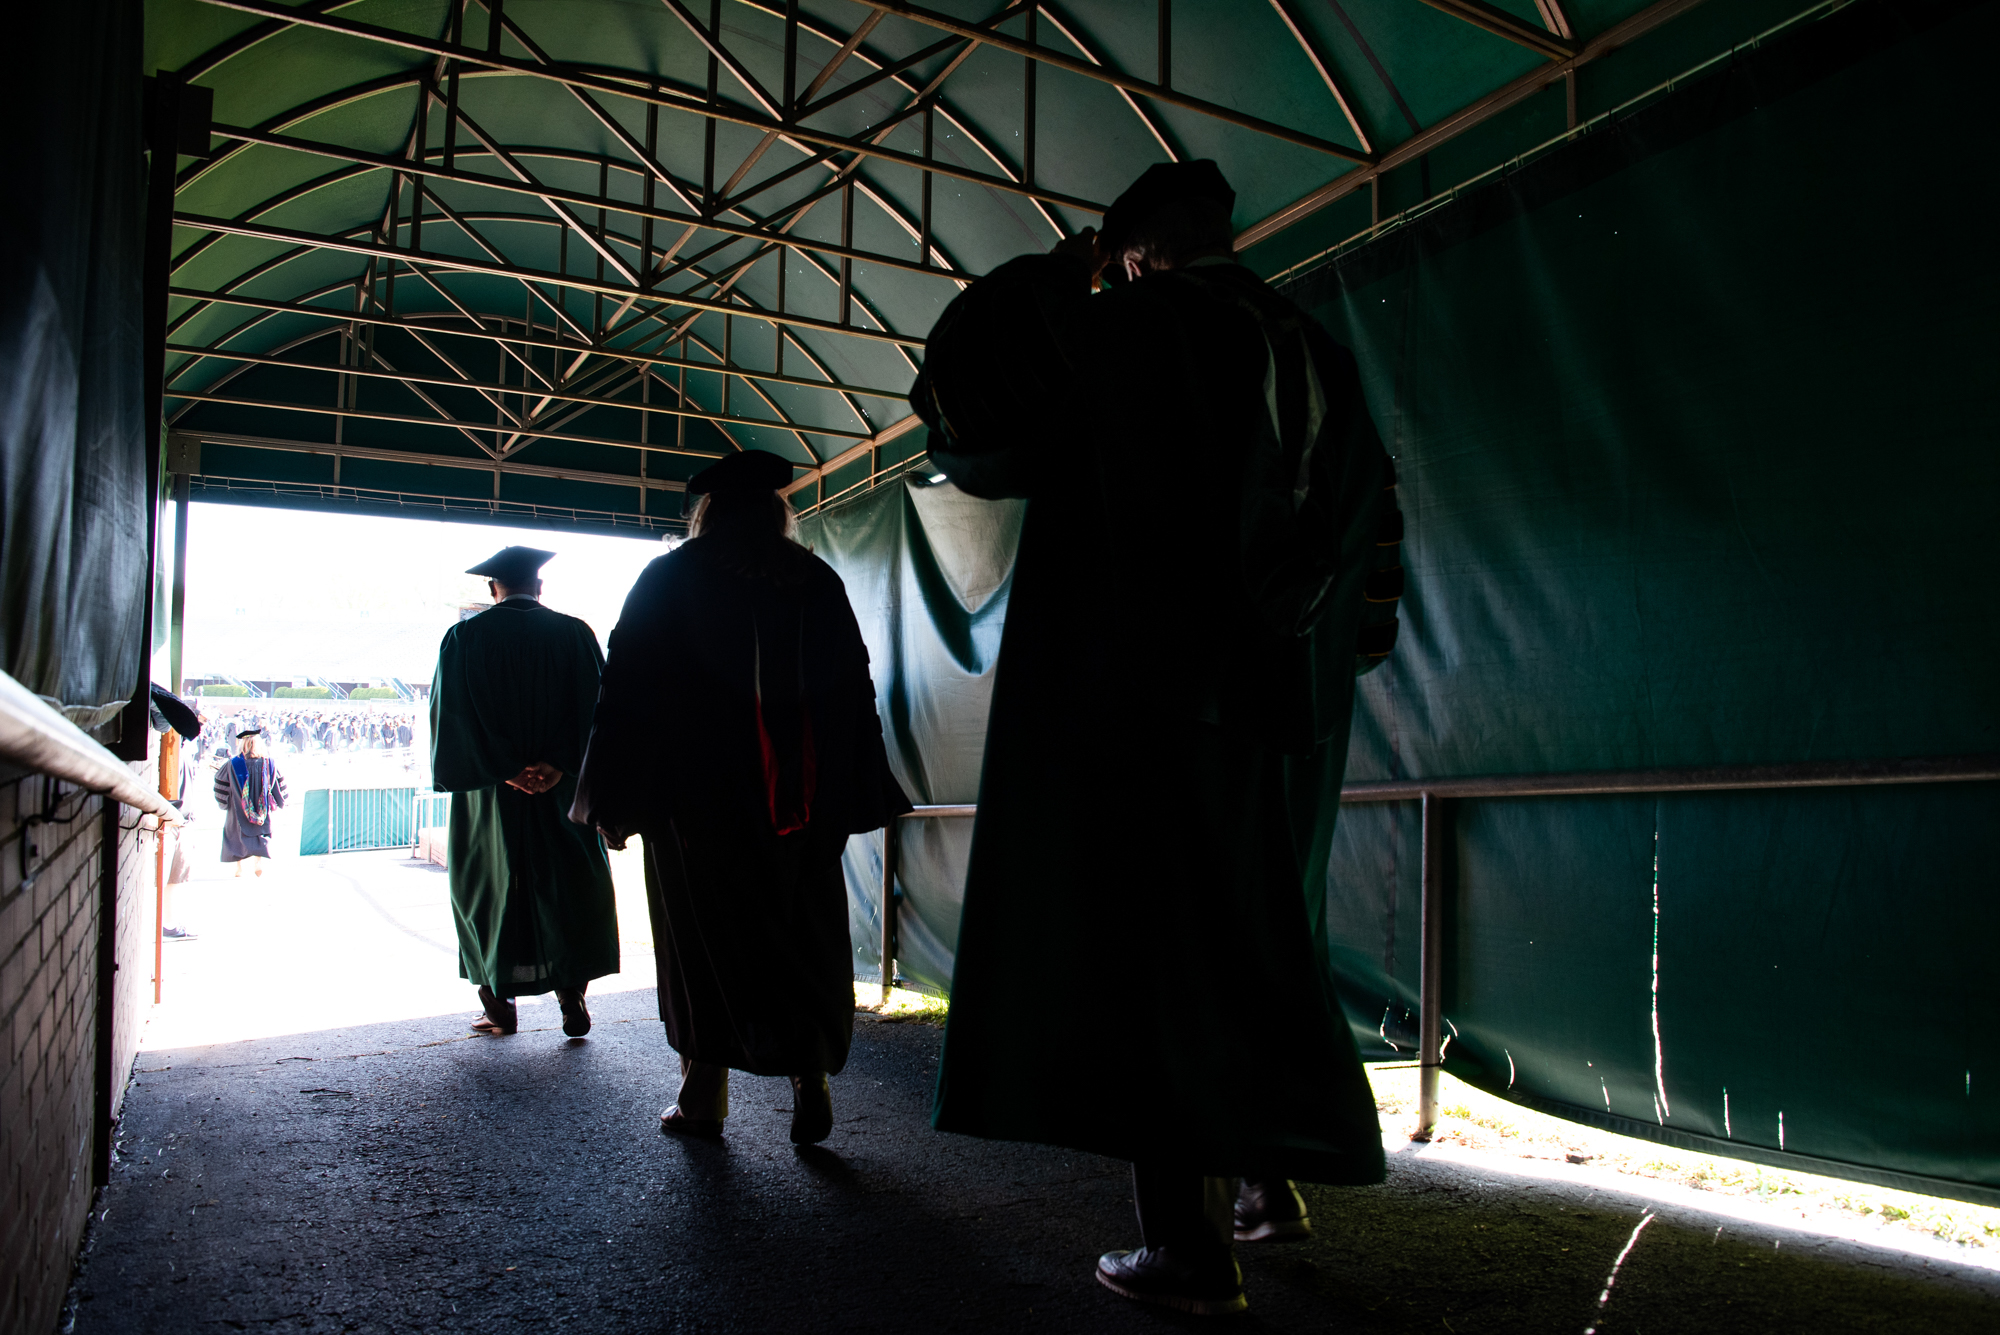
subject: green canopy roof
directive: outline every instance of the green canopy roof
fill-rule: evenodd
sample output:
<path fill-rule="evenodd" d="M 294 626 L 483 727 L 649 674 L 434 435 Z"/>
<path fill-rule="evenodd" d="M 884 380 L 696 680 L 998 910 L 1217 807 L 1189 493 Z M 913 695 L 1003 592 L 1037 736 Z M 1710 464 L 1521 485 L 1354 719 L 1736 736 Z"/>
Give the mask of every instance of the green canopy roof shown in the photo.
<path fill-rule="evenodd" d="M 1691 0 L 1091 0 L 1067 4 L 949 2 L 934 10 L 882 0 L 311 0 L 151 0 L 145 68 L 213 91 L 210 154 L 179 159 L 168 375 L 169 460 L 205 497 L 300 505 L 390 505 L 476 517 L 676 529 L 682 481 L 709 458 L 739 448 L 768 448 L 796 461 L 800 504 L 813 505 L 900 472 L 922 449 L 905 397 L 931 323 L 969 276 L 1097 222 L 1102 207 L 1152 161 L 1214 157 L 1237 189 L 1239 244 L 1252 266 L 1273 274 L 1738 40 L 1797 5 L 1745 0 L 1700 8 Z"/>

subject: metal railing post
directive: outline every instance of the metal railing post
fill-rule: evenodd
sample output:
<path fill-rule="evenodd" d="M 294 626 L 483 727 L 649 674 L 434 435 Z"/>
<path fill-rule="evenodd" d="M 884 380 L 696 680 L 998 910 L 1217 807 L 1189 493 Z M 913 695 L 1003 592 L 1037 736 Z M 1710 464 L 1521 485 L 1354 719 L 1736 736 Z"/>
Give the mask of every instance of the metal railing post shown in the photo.
<path fill-rule="evenodd" d="M 153 981 L 153 1001 L 156 1006 L 162 1002 L 163 988 L 162 978 L 163 966 L 164 918 L 166 865 L 164 851 L 166 832 L 162 830 L 155 834 L 155 903 Z"/>
<path fill-rule="evenodd" d="M 900 858 L 900 818 L 892 817 L 884 827 L 880 921 L 880 1005 L 886 1009 L 893 985 L 897 914 L 895 884 Z"/>
<path fill-rule="evenodd" d="M 1422 888 L 1419 1017 L 1420 1039 L 1419 1097 L 1418 1125 L 1411 1139 L 1428 1142 L 1436 1124 L 1438 1079 L 1441 1066 L 1442 1017 L 1441 1012 L 1445 842 L 1449 834 L 1449 817 L 1444 799 L 1429 791 L 1421 794 L 1421 884 Z"/>

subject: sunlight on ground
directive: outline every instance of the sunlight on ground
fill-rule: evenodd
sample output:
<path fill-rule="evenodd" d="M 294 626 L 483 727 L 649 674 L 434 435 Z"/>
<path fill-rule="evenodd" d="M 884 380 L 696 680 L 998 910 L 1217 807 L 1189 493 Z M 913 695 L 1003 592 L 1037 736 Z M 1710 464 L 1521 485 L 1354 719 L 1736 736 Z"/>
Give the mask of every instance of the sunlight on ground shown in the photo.
<path fill-rule="evenodd" d="M 941 1026 L 948 1012 L 948 1002 L 938 996 L 892 987 L 887 1006 L 883 1005 L 879 982 L 855 981 L 854 988 L 856 1009 L 871 1012 L 884 1022 L 914 1022 Z"/>
<path fill-rule="evenodd" d="M 2000 1248 L 2000 1210 L 1681 1150 L 1576 1124 L 1513 1104 L 1445 1074 L 1440 1079 L 1438 1127 L 1433 1142 L 1525 1158 L 1575 1164 L 1759 1202 L 1796 1216 L 1810 1228 L 1816 1219 L 1847 1226 L 1867 1220 L 1975 1248 Z M 1384 1131 L 1406 1137 L 1416 1126 L 1418 1071 L 1410 1065 L 1369 1067 Z"/>
<path fill-rule="evenodd" d="M 2000 1210 L 1671 1148 L 1570 1122 L 1494 1097 L 1448 1074 L 1441 1074 L 1439 1122 L 1432 1143 L 1557 1164 L 1571 1164 L 1756 1202 L 1780 1211 L 1811 1228 L 1817 1223 L 1851 1234 L 1855 1224 L 1879 1225 L 1886 1240 L 1903 1231 L 1983 1251 L 2000 1252 Z M 1368 1069 L 1386 1142 L 1403 1143 L 1416 1127 L 1418 1072 L 1412 1065 L 1370 1065 Z M 942 1025 L 950 1007 L 946 1000 L 896 988 L 882 1018 Z M 880 1012 L 878 985 L 856 982 L 856 1007 Z"/>
<path fill-rule="evenodd" d="M 392 850 L 272 859 L 261 877 L 216 862 L 220 823 L 193 826 L 188 847 L 195 864 L 194 880 L 175 889 L 168 922 L 194 931 L 196 939 L 163 943 L 162 1002 L 150 1015 L 142 1046 L 154 1051 L 456 1013 L 473 1020 L 478 1008 L 474 988 L 458 976 L 456 940 L 445 871 Z M 591 982 L 591 995 L 653 987 L 656 967 L 637 847 L 612 856 L 621 942 L 621 973 Z M 522 1007 L 555 1007 L 552 998 L 521 998 Z M 539 1023 L 524 1013 L 523 1026 Z"/>

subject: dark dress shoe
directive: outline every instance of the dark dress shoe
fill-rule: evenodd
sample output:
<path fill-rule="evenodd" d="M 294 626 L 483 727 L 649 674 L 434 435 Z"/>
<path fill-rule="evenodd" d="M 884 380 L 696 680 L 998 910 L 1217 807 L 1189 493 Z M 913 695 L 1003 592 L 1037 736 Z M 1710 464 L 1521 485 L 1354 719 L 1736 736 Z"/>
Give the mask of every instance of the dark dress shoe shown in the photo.
<path fill-rule="evenodd" d="M 685 1116 L 675 1104 L 665 1109 L 660 1116 L 662 1133 L 713 1137 L 722 1135 L 724 1124 L 722 1120 L 693 1119 Z"/>
<path fill-rule="evenodd" d="M 500 998 L 486 986 L 482 984 L 478 988 L 478 994 L 485 1017 L 485 1026 L 475 1025 L 478 1031 L 510 1035 L 517 1031 L 518 1017 L 515 1002 L 510 998 Z"/>
<path fill-rule="evenodd" d="M 1240 1242 L 1285 1240 L 1311 1236 L 1311 1226 L 1305 1204 L 1292 1181 L 1284 1179 L 1244 1179 L 1234 1206 L 1234 1238 Z"/>
<path fill-rule="evenodd" d="M 1246 1310 L 1247 1304 L 1240 1268 L 1229 1250 L 1214 1250 L 1193 1263 L 1164 1246 L 1106 1253 L 1098 1262 L 1097 1277 L 1101 1285 L 1126 1298 L 1198 1315 L 1220 1315 Z"/>
<path fill-rule="evenodd" d="M 554 994 L 560 1006 L 563 1019 L 563 1033 L 572 1038 L 586 1036 L 592 1027 L 582 990 L 557 989 Z"/>
<path fill-rule="evenodd" d="M 824 1141 L 831 1132 L 833 1121 L 828 1080 L 824 1072 L 791 1077 L 794 1096 L 793 1116 L 790 1129 L 790 1140 L 795 1144 L 816 1144 Z"/>

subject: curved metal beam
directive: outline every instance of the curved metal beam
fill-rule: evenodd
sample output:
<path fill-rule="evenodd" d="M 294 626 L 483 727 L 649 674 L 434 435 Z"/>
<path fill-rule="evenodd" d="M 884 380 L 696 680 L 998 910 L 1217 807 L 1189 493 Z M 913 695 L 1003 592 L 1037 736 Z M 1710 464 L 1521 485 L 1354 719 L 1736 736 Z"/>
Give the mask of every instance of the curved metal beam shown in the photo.
<path fill-rule="evenodd" d="M 543 398 L 593 408 L 612 408 L 657 416 L 690 418 L 734 425 L 772 427 L 852 439 L 863 439 L 867 434 L 794 421 L 764 393 L 758 397 L 782 415 L 775 421 L 691 410 L 681 406 L 600 397 L 566 391 L 523 390 L 522 386 L 469 380 L 398 370 L 378 355 L 386 370 L 290 360 L 278 356 L 181 347 L 179 351 L 198 352 L 201 357 L 236 361 L 255 365 L 395 382 L 408 386 L 427 386 L 497 394 Z M 534 424 L 508 412 L 515 419 L 513 425 L 468 423 L 434 402 L 426 401 L 441 417 L 429 425 L 452 426 L 471 431 L 535 434 Z M 202 390 L 168 390 L 169 397 L 212 402 L 215 385 Z M 324 410 L 331 415 L 364 415 L 353 409 L 330 407 Z M 326 336 L 325 331 L 286 345 L 294 346 Z M 705 370 L 724 375 L 729 373 L 719 365 Z M 385 420 L 421 421 L 425 419 L 399 417 Z M 628 445 L 640 449 L 641 442 L 629 440 Z M 655 448 L 649 441 L 643 448 Z"/>
<path fill-rule="evenodd" d="M 1102 51 L 1084 36 L 1079 25 L 1049 4 L 1044 3 L 1037 6 L 1040 14 L 1094 66 L 1104 67 L 1107 61 Z M 1131 91 L 1118 86 L 1115 91 L 1158 142 L 1171 162 L 1183 161 L 1184 152 L 1169 134 L 1161 118 L 1149 108 L 1143 105 Z M 1364 136 L 1360 141 L 1364 151 L 1370 147 Z"/>
<path fill-rule="evenodd" d="M 572 288 L 705 312 L 748 316 L 771 323 L 921 348 L 924 339 L 790 314 L 728 306 L 722 302 L 679 294 L 644 291 L 584 275 L 566 275 L 510 264 L 474 260 L 432 252 L 411 250 L 374 242 L 363 242 L 203 215 L 175 213 L 175 225 L 211 230 L 311 249 L 332 250 L 376 259 Z"/>
<path fill-rule="evenodd" d="M 267 312 L 258 321 L 247 323 L 245 329 L 276 315 L 295 314 L 319 317 L 342 323 L 417 330 L 461 338 L 565 352 L 578 351 L 575 343 L 530 335 L 511 335 L 482 328 L 464 329 L 414 322 L 466 318 L 449 312 L 408 312 L 392 319 L 268 299 L 173 288 L 170 296 L 219 305 L 231 305 Z M 907 393 L 785 375 L 733 365 L 726 368 L 645 352 L 604 347 L 590 350 L 608 359 L 634 364 L 710 372 L 725 371 L 742 379 L 895 400 L 907 400 Z M 308 295 L 306 300 L 351 288 L 352 282 L 342 282 Z M 321 337 L 338 331 L 328 329 L 308 337 Z M 221 341 L 237 336 L 240 331 L 225 335 Z"/>
<path fill-rule="evenodd" d="M 1105 206 L 1091 201 L 996 176 L 926 160 L 848 137 L 786 123 L 721 102 L 711 103 L 690 94 L 669 91 L 665 80 L 628 73 L 618 77 L 587 73 L 574 67 L 544 65 L 373 25 L 319 15 L 306 15 L 274 0 L 200 0 L 216 6 L 286 20 L 298 26 L 316 28 L 512 73 L 641 101 L 702 118 L 731 123 L 859 153 L 903 165 L 1101 215 Z M 1351 156 L 1351 150 L 1327 145 L 1337 156 Z"/>
<path fill-rule="evenodd" d="M 1478 99 L 1401 143 L 1372 166 L 1351 171 L 1316 189 L 1237 235 L 1234 245 L 1239 251 L 1264 241 L 1358 189 L 1388 171 L 1412 161 L 1506 109 L 1539 92 L 1583 66 L 1697 6 L 1702 0 L 1658 0 L 1653 4 L 1583 43 L 1574 56 L 1558 64 L 1541 67 Z"/>
<path fill-rule="evenodd" d="M 525 169 L 528 162 L 540 158 L 579 162 L 607 162 L 620 172 L 633 173 L 633 167 L 607 156 L 546 146 L 508 145 L 493 141 L 478 148 L 457 148 L 456 157 L 492 157 L 520 173 L 513 179 L 433 165 L 432 157 L 442 158 L 442 148 L 429 149 L 423 162 L 377 154 L 329 143 L 219 123 L 211 128 L 216 137 L 293 151 L 340 162 L 372 171 L 387 171 L 424 176 L 426 183 L 440 181 L 538 198 L 546 202 L 601 209 L 629 217 L 720 232 L 734 239 L 773 241 L 787 246 L 931 276 L 942 276 L 936 267 L 906 258 L 775 232 L 766 227 L 735 224 L 607 196 L 546 185 Z M 572 218 L 563 219 L 588 240 L 595 232 Z M 356 172 L 320 178 L 327 183 L 351 178 Z M 636 248 L 639 240 L 625 237 Z"/>
<path fill-rule="evenodd" d="M 1372 163 L 1373 155 L 1248 114 L 1086 62 L 1071 59 L 1042 46 L 990 33 L 981 39 L 995 48 L 1131 92 L 1155 101 L 1193 111 L 1219 121 L 1358 164 Z M 855 0 L 860 3 L 938 30 L 974 36 L 979 30 L 964 21 L 898 0 Z M 206 0 L 210 3 L 247 5 L 253 0 Z"/>
<path fill-rule="evenodd" d="M 1292 0 L 1271 0 L 1271 4 L 1299 47 L 1310 61 L 1339 107 L 1364 151 L 1373 151 L 1373 145 L 1359 118 L 1356 100 L 1338 76 L 1331 63 L 1320 49 L 1297 12 Z"/>

